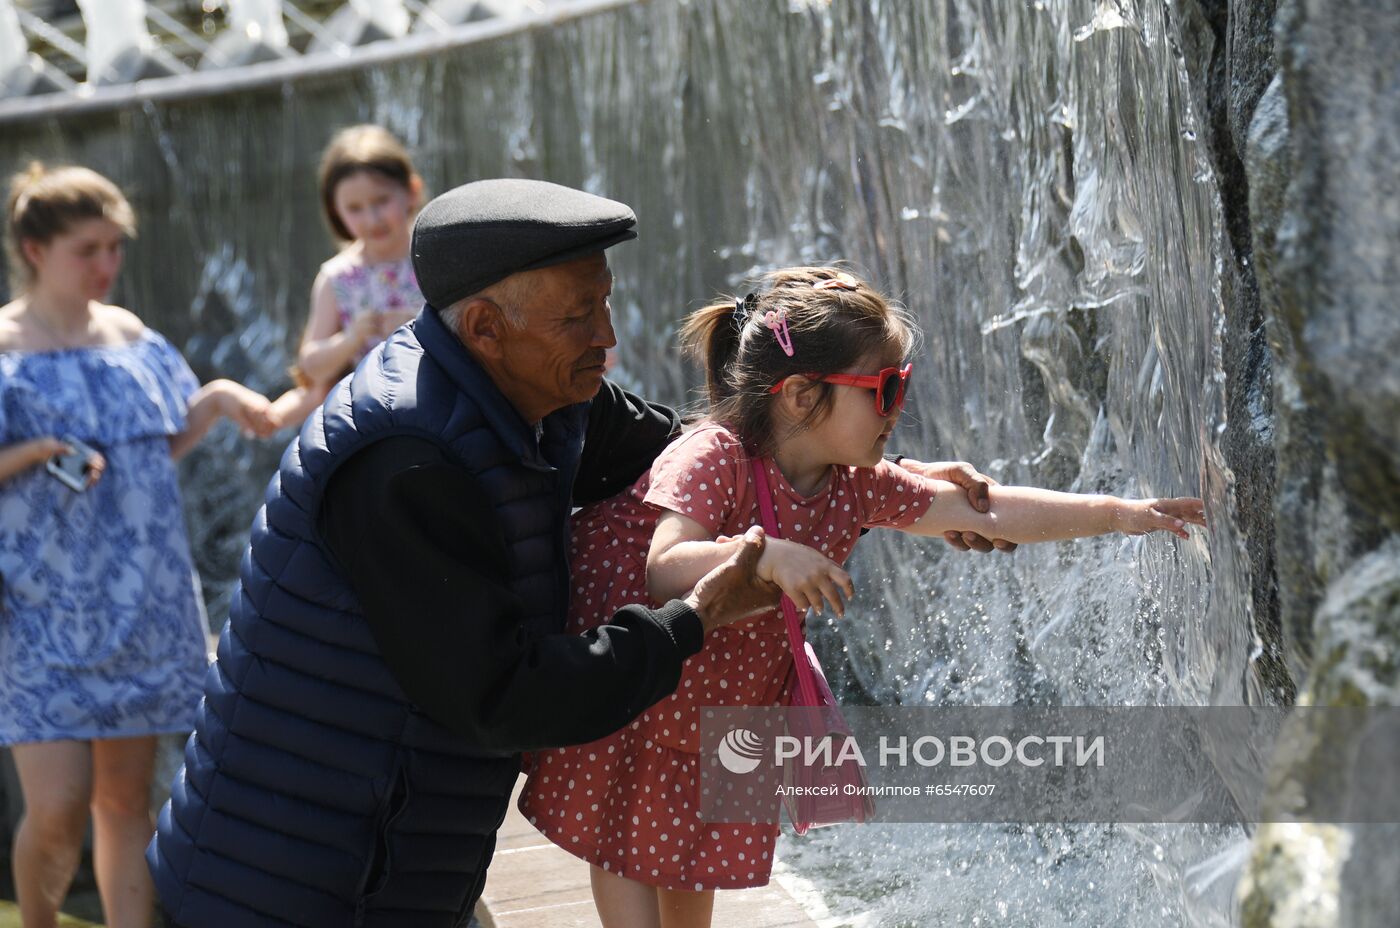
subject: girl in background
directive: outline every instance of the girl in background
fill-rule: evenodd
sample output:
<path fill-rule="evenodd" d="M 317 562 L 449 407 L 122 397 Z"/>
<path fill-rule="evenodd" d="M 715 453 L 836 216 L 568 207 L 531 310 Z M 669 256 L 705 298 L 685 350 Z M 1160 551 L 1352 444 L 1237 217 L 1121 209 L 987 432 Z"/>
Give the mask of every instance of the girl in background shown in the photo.
<path fill-rule="evenodd" d="M 174 460 L 188 452 L 220 417 L 230 418 L 246 432 L 266 437 L 275 428 L 265 397 L 229 380 L 200 384 L 177 350 L 132 313 L 104 302 L 121 268 L 124 245 L 136 228 L 131 208 L 114 183 L 83 167 L 48 169 L 36 163 L 13 180 L 8 204 L 7 243 L 19 297 L 0 309 L 0 705 L 0 743 L 12 748 L 26 810 L 14 837 L 13 868 L 22 922 L 28 928 L 51 928 L 74 875 L 91 812 L 95 871 L 108 927 L 147 928 L 153 891 L 142 852 L 153 830 L 149 804 L 157 735 L 191 730 L 206 668 L 207 630 L 186 535 Z M 67 484 L 46 467 L 56 458 L 69 463 Z"/>
<path fill-rule="evenodd" d="M 882 458 L 902 408 L 917 334 L 913 322 L 867 284 L 838 269 L 797 267 L 770 273 L 757 294 L 708 306 L 689 317 L 681 335 L 688 351 L 706 369 L 710 419 L 672 444 L 630 490 L 577 512 L 572 529 L 570 629 L 583 633 L 629 602 L 658 604 L 687 591 L 730 550 L 717 541 L 760 523 L 750 462 L 756 459 L 768 477 L 781 538 L 769 537 L 757 571 L 791 597 L 799 611 L 829 606 L 840 614 L 853 587 L 843 566 L 863 528 L 885 527 L 930 537 L 961 530 L 1016 542 L 1056 541 L 1114 532 L 1137 534 L 1162 530 L 1187 538 L 1186 523 L 1203 524 L 1202 501 L 1196 498 L 1132 500 L 1005 486 L 991 488 L 989 513 L 978 513 L 957 485 L 912 474 Z M 764 885 L 769 877 L 777 825 L 703 823 L 699 818 L 699 707 L 768 706 L 788 704 L 792 658 L 780 611 L 714 631 L 684 666 L 677 689 L 614 735 L 586 745 L 539 752 L 531 757 L 520 809 L 551 841 L 590 863 L 595 902 L 606 928 L 676 928 L 710 925 L 714 889 Z"/>
<path fill-rule="evenodd" d="M 422 201 L 423 185 L 404 146 L 388 131 L 376 125 L 358 125 L 337 132 L 324 152 L 319 169 L 318 184 L 324 218 L 342 250 L 322 265 L 312 287 L 310 315 L 301 342 L 297 366 L 291 371 L 296 386 L 273 402 L 273 413 L 283 425 L 297 425 L 323 400 L 331 386 L 392 331 L 415 317 L 423 304 L 410 257 L 412 221 Z"/>

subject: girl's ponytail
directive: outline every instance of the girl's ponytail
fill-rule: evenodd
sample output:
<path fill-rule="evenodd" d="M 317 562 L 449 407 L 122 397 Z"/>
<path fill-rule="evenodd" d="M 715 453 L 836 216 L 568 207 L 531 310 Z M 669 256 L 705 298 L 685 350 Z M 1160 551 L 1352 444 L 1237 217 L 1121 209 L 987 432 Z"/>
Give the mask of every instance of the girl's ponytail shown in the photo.
<path fill-rule="evenodd" d="M 719 406 L 736 392 L 729 374 L 738 354 L 742 329 L 740 321 L 735 319 L 736 305 L 731 301 L 711 304 L 689 315 L 681 328 L 680 337 L 684 354 L 702 367 L 705 373 L 708 400 L 712 408 Z"/>

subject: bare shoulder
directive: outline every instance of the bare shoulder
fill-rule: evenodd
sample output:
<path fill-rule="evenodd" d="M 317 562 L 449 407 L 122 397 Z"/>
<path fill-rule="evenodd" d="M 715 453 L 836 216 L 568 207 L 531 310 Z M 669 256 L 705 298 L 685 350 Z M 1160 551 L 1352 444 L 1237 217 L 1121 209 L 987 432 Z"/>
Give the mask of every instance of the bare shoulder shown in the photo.
<path fill-rule="evenodd" d="M 25 346 L 24 333 L 18 319 L 22 306 L 19 301 L 13 301 L 0 307 L 0 352 L 16 350 L 23 350 Z"/>
<path fill-rule="evenodd" d="M 138 316 L 126 309 L 118 306 L 102 304 L 98 312 L 99 318 L 104 328 L 124 341 L 130 342 L 140 338 L 146 329 L 145 325 Z"/>
<path fill-rule="evenodd" d="M 356 242 L 344 248 L 330 258 L 323 262 L 319 270 L 318 279 L 336 277 L 363 264 L 362 247 Z"/>

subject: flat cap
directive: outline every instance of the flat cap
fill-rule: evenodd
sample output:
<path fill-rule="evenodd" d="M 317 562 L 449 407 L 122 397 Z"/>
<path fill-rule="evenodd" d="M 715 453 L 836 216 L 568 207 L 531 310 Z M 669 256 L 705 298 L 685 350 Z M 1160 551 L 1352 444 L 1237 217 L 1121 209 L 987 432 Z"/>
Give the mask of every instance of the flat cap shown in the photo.
<path fill-rule="evenodd" d="M 437 196 L 422 209 L 415 222 L 412 239 L 412 260 L 418 284 L 428 305 L 442 309 L 513 274 L 557 264 L 597 252 L 636 237 L 634 212 L 624 204 L 554 183 L 522 179 L 492 179 L 468 183 Z"/>

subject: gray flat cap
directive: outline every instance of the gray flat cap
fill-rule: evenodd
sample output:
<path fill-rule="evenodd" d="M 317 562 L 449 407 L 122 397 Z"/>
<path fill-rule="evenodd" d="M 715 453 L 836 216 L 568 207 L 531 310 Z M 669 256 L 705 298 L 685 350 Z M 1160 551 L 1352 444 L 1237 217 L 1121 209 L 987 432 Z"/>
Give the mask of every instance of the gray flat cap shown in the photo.
<path fill-rule="evenodd" d="M 437 196 L 424 207 L 416 219 L 412 239 L 412 258 L 417 281 L 427 303 L 442 309 L 515 273 L 545 267 L 588 255 L 636 237 L 634 212 L 624 204 L 553 183 L 521 179 L 491 179 L 465 184 Z"/>

